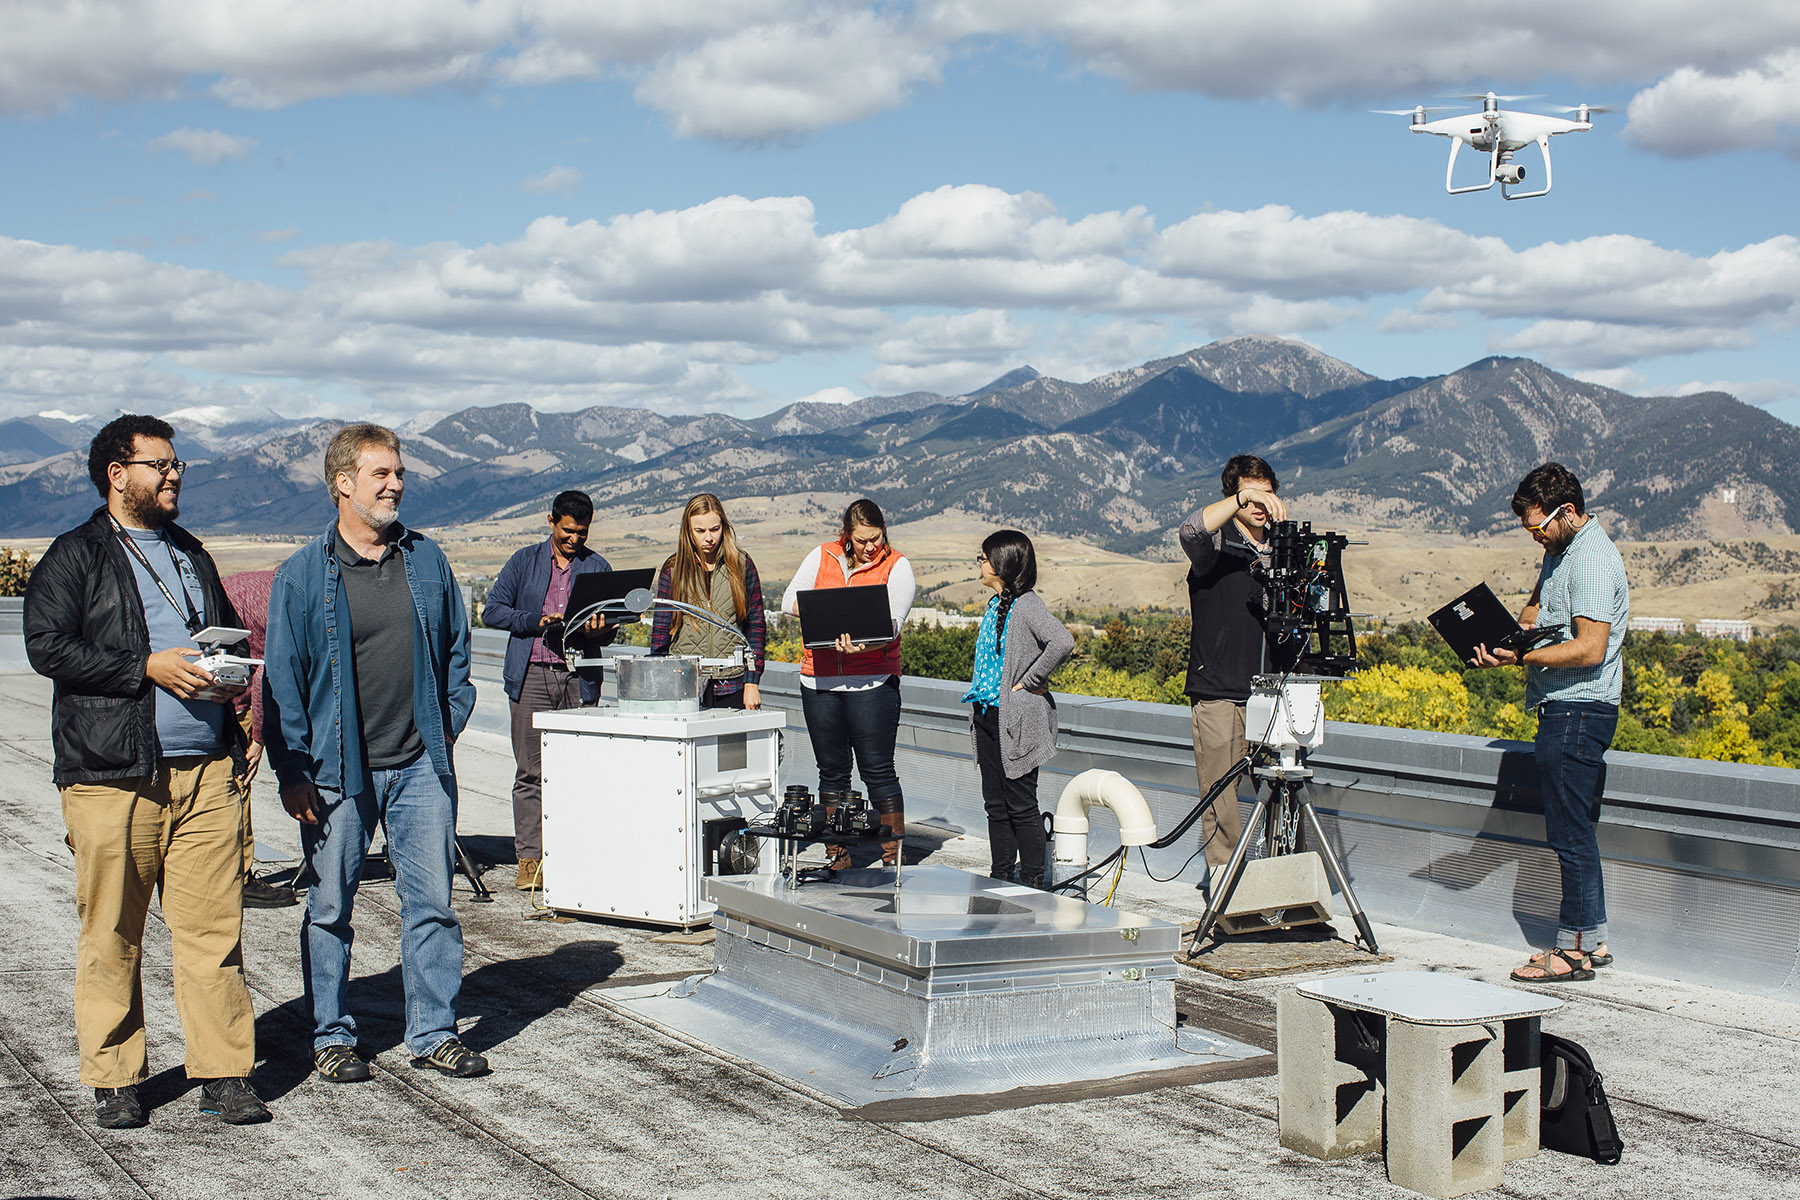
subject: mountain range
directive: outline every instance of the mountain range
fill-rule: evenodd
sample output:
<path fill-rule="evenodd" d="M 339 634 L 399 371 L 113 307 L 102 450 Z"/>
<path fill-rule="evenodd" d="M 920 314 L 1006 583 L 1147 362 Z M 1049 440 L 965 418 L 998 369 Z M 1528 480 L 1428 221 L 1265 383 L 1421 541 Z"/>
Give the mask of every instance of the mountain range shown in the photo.
<path fill-rule="evenodd" d="M 539 512 L 557 489 L 580 486 L 601 505 L 667 510 L 698 490 L 732 495 L 870 494 L 898 521 L 954 509 L 1135 554 L 1162 554 L 1183 515 L 1218 495 L 1217 470 L 1231 453 L 1262 453 L 1317 525 L 1416 526 L 1438 532 L 1491 533 L 1517 524 L 1507 505 L 1514 485 L 1533 466 L 1553 458 L 1573 469 L 1617 536 L 1639 539 L 1794 532 L 1800 524 L 1800 430 L 1723 393 L 1646 398 L 1571 379 L 1528 359 L 1491 357 L 1440 377 L 1379 379 L 1301 343 L 1259 334 L 1231 339 L 1075 384 L 1019 368 L 966 396 L 915 393 L 834 404 L 799 402 L 758 418 L 603 407 L 549 414 L 519 402 L 416 417 L 402 428 L 409 471 L 407 518 L 425 528 Z M 196 410 L 177 415 L 178 450 L 193 461 L 182 495 L 184 525 L 262 533 L 311 533 L 331 517 L 318 465 L 337 424 Z M 0 422 L 0 535 L 45 536 L 74 525 L 98 502 L 85 474 L 85 445 L 98 423 L 45 416 Z"/>

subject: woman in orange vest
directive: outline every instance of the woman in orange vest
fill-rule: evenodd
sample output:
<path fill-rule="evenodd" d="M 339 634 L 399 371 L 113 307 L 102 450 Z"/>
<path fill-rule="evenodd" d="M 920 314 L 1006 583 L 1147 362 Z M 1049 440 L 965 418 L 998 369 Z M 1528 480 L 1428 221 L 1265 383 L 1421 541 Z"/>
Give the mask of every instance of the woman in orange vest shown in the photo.
<path fill-rule="evenodd" d="M 876 503 L 864 497 L 846 509 L 838 538 L 812 550 L 797 570 L 783 598 L 783 612 L 797 615 L 799 591 L 850 586 L 886 587 L 894 636 L 884 643 L 853 643 L 844 634 L 835 648 L 804 651 L 802 673 L 803 714 L 819 771 L 820 800 L 832 809 L 850 791 L 852 759 L 867 796 L 892 840 L 882 842 L 882 862 L 896 866 L 904 824 L 903 797 L 894 762 L 900 711 L 900 633 L 917 589 L 910 562 L 888 544 L 885 518 Z M 853 864 L 844 846 L 829 845 L 827 866 L 801 875 L 802 881 L 827 881 Z"/>

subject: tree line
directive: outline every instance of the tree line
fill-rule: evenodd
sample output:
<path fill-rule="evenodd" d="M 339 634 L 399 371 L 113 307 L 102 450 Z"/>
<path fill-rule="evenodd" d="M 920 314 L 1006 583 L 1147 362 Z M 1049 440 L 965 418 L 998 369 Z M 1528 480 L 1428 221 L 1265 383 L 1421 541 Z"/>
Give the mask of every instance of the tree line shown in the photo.
<path fill-rule="evenodd" d="M 1800 629 L 1785 627 L 1747 642 L 1691 635 L 1627 633 L 1623 647 L 1624 683 L 1616 750 L 1776 766 L 1800 766 Z M 1528 741 L 1536 734 L 1536 716 L 1524 707 L 1524 674 L 1513 668 L 1483 670 L 1465 667 L 1430 626 L 1420 621 L 1360 630 L 1357 641 L 1362 668 L 1353 678 L 1324 687 L 1327 717 L 1339 721 Z M 1077 626 L 1075 652 L 1051 679 L 1054 691 L 1184 705 L 1190 617 L 1166 611 L 1141 610 L 1112 616 L 1095 632 L 1086 632 L 1073 611 L 1063 617 Z M 902 643 L 903 670 L 908 675 L 955 680 L 970 679 L 977 631 L 974 627 L 937 627 L 914 621 L 907 626 Z M 774 661 L 799 661 L 801 648 L 792 621 L 772 619 L 768 657 Z"/>

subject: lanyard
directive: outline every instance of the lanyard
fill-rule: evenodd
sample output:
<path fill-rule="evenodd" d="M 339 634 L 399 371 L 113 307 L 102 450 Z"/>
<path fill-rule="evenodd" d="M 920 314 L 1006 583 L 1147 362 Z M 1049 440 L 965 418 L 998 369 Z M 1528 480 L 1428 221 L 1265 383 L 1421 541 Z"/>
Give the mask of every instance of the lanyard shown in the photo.
<path fill-rule="evenodd" d="M 186 615 L 185 625 L 191 636 L 196 634 L 205 626 L 187 589 L 180 565 L 167 538 L 162 539 L 178 581 L 181 581 L 182 605 L 178 605 L 174 595 L 133 540 L 109 513 L 116 535 L 127 551 L 141 564 L 160 590 L 172 609 L 179 615 L 185 608 Z"/>

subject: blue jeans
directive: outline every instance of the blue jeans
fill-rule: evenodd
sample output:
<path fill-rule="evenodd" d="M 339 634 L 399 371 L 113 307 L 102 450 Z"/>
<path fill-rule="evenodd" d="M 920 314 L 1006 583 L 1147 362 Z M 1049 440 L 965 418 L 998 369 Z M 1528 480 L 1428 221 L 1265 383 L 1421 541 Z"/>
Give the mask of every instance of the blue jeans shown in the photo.
<path fill-rule="evenodd" d="M 871 802 L 899 797 L 902 791 L 895 767 L 896 742 L 901 708 L 898 677 L 890 676 L 883 686 L 857 691 L 831 691 L 802 687 L 803 714 L 819 771 L 820 792 L 848 792 L 851 786 L 852 755 L 867 798 Z"/>
<path fill-rule="evenodd" d="M 1535 751 L 1548 842 L 1560 861 L 1562 893 L 1557 944 L 1562 949 L 1592 950 L 1606 940 L 1606 915 L 1602 869 L 1596 834 L 1605 777 L 1604 753 L 1612 742 L 1618 719 L 1618 706 L 1609 703 L 1585 701 L 1547 701 L 1539 706 Z"/>
<path fill-rule="evenodd" d="M 373 771 L 370 791 L 352 796 L 320 788 L 322 807 L 319 825 L 301 825 L 303 848 L 314 877 L 300 933 L 306 1005 L 314 1026 L 314 1052 L 332 1044 L 355 1045 L 356 1021 L 347 1010 L 354 900 L 373 831 L 384 822 L 401 910 L 401 964 L 406 1013 L 405 1044 L 415 1056 L 424 1056 L 456 1034 L 456 1005 L 462 981 L 463 943 L 459 920 L 451 904 L 456 804 L 455 778 L 436 774 L 428 755 L 422 754 L 406 767 Z"/>

